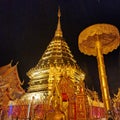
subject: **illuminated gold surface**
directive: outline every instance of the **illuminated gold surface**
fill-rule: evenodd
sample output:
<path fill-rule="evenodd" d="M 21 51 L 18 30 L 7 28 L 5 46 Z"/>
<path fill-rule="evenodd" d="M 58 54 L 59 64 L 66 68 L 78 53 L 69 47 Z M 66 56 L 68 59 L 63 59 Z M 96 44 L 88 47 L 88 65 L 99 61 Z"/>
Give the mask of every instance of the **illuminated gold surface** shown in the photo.
<path fill-rule="evenodd" d="M 102 48 L 101 46 L 101 50 L 102 54 L 108 54 L 108 52 L 111 52 L 119 46 L 120 42 L 119 31 L 115 26 L 108 24 L 97 24 L 93 25 L 89 27 L 88 27 L 81 32 L 78 39 L 79 39 L 78 42 L 79 47 L 80 51 L 84 53 L 85 54 L 90 55 L 97 56 L 96 49 L 95 49 L 96 47 L 96 43 L 95 45 L 96 40 L 99 40 L 101 44 Z"/>
<path fill-rule="evenodd" d="M 12 64 L 11 66 L 11 62 L 8 64 L 0 67 L 0 75 L 3 75 L 10 67 L 11 69 Z"/>
<path fill-rule="evenodd" d="M 75 108 L 73 108 L 73 105 L 78 105 L 79 102 L 76 102 L 75 97 L 76 96 L 82 93 L 83 95 L 82 103 L 84 107 L 85 108 L 86 108 L 86 104 L 87 98 L 84 96 L 83 91 L 85 94 L 84 78 L 85 80 L 85 73 L 81 70 L 73 56 L 65 40 L 64 40 L 61 28 L 60 21 L 60 10 L 58 13 L 58 23 L 57 28 L 55 32 L 55 34 L 52 40 L 45 51 L 38 63 L 35 67 L 29 70 L 27 74 L 30 78 L 28 90 L 26 94 L 21 98 L 21 101 L 29 101 L 26 103 L 29 103 L 32 99 L 34 96 L 34 102 L 37 103 L 41 102 L 40 103 L 44 104 L 45 115 L 45 119 L 48 120 L 64 120 L 64 119 L 68 120 L 75 117 Z M 87 114 L 86 109 L 82 111 L 84 114 Z M 79 120 L 79 116 L 78 114 L 78 118 Z M 72 115 L 68 115 L 71 114 L 72 112 Z"/>
<path fill-rule="evenodd" d="M 13 66 L 12 66 L 10 62 L 9 64 L 4 66 L 0 67 L 0 105 L 3 106 L 7 106 L 10 100 L 14 100 L 18 98 L 18 95 L 19 97 L 25 93 L 24 89 L 21 87 L 22 84 L 18 74 L 17 68 L 17 64 Z"/>
<path fill-rule="evenodd" d="M 111 110 L 110 101 L 110 97 L 108 85 L 107 80 L 106 72 L 104 63 L 103 54 L 107 54 L 107 53 L 112 51 L 118 47 L 120 43 L 119 31 L 118 30 L 115 26 L 108 24 L 96 24 L 87 28 L 80 33 L 78 40 L 78 44 L 80 51 L 84 53 L 85 54 L 90 55 L 97 56 L 98 68 L 99 72 L 99 76 L 101 88 L 103 101 L 106 109 L 107 111 Z"/>
<path fill-rule="evenodd" d="M 118 90 L 117 94 L 114 94 L 113 102 L 113 106 L 118 109 L 118 112 L 119 110 L 120 104 L 119 106 L 120 102 L 120 88 L 118 88 Z"/>
<path fill-rule="evenodd" d="M 108 85 L 107 80 L 106 72 L 105 68 L 103 54 L 102 56 L 101 49 L 101 44 L 98 40 L 96 43 L 97 58 L 98 65 L 99 77 L 101 86 L 102 94 L 103 101 L 105 104 L 106 109 L 107 111 L 111 109 L 110 102 L 110 97 Z"/>
<path fill-rule="evenodd" d="M 47 99 L 48 99 L 49 103 L 48 101 L 49 105 L 53 106 L 52 107 L 52 110 L 54 110 L 53 113 L 49 112 L 49 110 L 46 114 L 45 119 L 48 120 L 52 120 L 50 119 L 57 120 L 62 120 L 60 119 L 65 120 L 65 113 L 64 115 L 65 110 L 64 112 L 62 111 L 63 109 L 62 96 L 60 92 L 60 89 L 58 87 L 58 81 L 56 80 L 57 76 L 54 75 L 52 81 L 53 79 L 53 85 L 51 89 L 51 92 Z"/>
<path fill-rule="evenodd" d="M 85 73 L 80 69 L 76 62 L 76 61 L 73 56 L 66 42 L 63 37 L 63 34 L 61 29 L 60 18 L 60 10 L 58 10 L 58 23 L 57 28 L 55 32 L 55 34 L 52 40 L 49 44 L 47 48 L 36 66 L 30 69 L 27 73 L 27 74 L 29 77 L 30 78 L 28 90 L 29 93 L 38 92 L 45 92 L 46 94 L 50 94 L 53 86 L 53 77 L 56 76 L 56 80 L 59 84 L 60 78 L 61 80 L 61 75 L 65 74 L 65 73 L 73 79 L 70 79 L 74 82 L 78 83 L 81 81 L 83 81 L 85 77 Z"/>

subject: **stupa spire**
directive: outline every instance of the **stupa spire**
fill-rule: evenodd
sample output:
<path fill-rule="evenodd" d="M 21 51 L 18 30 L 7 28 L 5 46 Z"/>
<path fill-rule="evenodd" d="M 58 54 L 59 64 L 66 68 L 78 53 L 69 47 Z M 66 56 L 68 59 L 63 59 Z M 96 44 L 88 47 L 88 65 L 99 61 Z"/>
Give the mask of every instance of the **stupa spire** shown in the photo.
<path fill-rule="evenodd" d="M 62 37 L 63 37 L 63 34 L 61 29 L 60 16 L 61 18 L 60 6 L 58 9 L 58 22 L 56 32 L 55 30 L 55 35 L 53 36 L 57 37 L 55 36 Z"/>

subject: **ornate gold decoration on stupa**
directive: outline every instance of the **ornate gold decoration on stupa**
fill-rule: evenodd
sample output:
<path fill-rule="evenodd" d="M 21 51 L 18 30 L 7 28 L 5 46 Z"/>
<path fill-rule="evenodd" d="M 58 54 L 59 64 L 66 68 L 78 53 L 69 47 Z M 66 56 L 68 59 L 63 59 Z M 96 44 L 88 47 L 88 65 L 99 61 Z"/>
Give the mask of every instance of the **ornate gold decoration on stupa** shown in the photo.
<path fill-rule="evenodd" d="M 111 52 L 119 46 L 120 42 L 119 32 L 117 28 L 115 26 L 108 24 L 96 24 L 87 28 L 81 32 L 79 36 L 78 43 L 80 51 L 84 53 L 84 54 L 96 56 L 98 64 L 99 76 L 101 88 L 102 93 L 102 97 L 106 110 L 107 113 L 105 114 L 110 114 L 111 109 L 110 102 L 110 98 L 109 89 L 108 85 L 106 72 L 104 62 L 103 54 L 109 54 L 107 53 Z"/>
<path fill-rule="evenodd" d="M 59 90 L 57 81 L 54 80 L 53 83 L 54 83 L 54 87 L 52 88 L 52 92 L 51 96 L 48 96 L 49 105 L 51 106 L 51 110 L 50 108 L 46 113 L 45 118 L 47 120 L 52 120 L 50 119 L 57 120 L 62 120 L 60 119 L 65 120 L 66 120 L 65 117 L 66 119 L 64 112 L 66 111 L 63 112 L 62 96 L 60 93 L 60 88 Z"/>
<path fill-rule="evenodd" d="M 29 84 L 28 90 L 25 96 L 23 96 L 24 99 L 28 99 L 30 96 L 30 100 L 32 96 L 36 96 L 36 98 L 41 99 L 43 100 L 46 96 L 47 95 L 51 94 L 51 92 L 53 85 L 53 76 L 56 76 L 56 81 L 59 82 L 61 78 L 61 74 L 62 76 L 65 72 L 68 76 L 70 76 L 72 81 L 75 83 L 79 83 L 79 82 L 84 80 L 85 76 L 84 72 L 80 69 L 75 60 L 66 42 L 63 37 L 63 34 L 61 29 L 60 18 L 60 8 L 58 11 L 58 21 L 57 28 L 55 32 L 55 34 L 52 40 L 49 44 L 47 48 L 36 66 L 30 69 L 27 73 L 30 79 Z"/>

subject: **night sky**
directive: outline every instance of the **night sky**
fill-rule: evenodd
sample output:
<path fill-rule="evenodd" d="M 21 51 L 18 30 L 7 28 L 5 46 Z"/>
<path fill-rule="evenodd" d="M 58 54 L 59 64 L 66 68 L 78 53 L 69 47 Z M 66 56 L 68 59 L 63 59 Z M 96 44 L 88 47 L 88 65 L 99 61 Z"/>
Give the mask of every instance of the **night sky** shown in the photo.
<path fill-rule="evenodd" d="M 86 77 L 85 82 L 87 87 L 100 93 L 100 87 L 98 75 L 97 65 L 97 61 L 95 57 L 85 55 L 79 51 L 78 46 L 78 36 L 82 30 L 91 25 L 98 23 L 107 23 L 115 25 L 120 31 L 120 0 L 57 0 L 0 0 L 0 66 L 6 65 L 12 60 L 14 66 L 19 60 L 18 69 L 20 79 L 25 81 L 23 88 L 27 89 L 27 84 L 29 80 L 26 74 L 29 70 L 29 69 L 33 67 L 37 64 L 43 53 L 52 39 L 57 25 L 57 14 L 58 6 L 60 6 L 61 12 L 61 24 L 64 37 L 73 55 L 81 69 L 86 73 Z M 120 47 L 109 54 L 104 56 L 108 81 L 111 95 L 113 95 L 113 93 L 117 93 L 117 91 L 120 86 Z"/>

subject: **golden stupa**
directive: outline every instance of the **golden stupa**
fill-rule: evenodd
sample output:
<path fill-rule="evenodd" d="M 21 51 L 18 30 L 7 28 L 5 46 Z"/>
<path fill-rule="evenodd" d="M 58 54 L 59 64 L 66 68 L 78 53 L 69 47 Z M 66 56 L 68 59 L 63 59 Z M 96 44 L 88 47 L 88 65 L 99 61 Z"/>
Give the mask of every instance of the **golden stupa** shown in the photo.
<path fill-rule="evenodd" d="M 58 10 L 58 23 L 57 28 L 55 32 L 55 34 L 52 40 L 49 44 L 47 48 L 36 66 L 30 69 L 27 73 L 28 77 L 30 78 L 28 90 L 26 94 L 22 97 L 23 101 L 25 99 L 32 100 L 33 95 L 34 96 L 36 101 L 40 101 L 39 102 L 44 100 L 46 96 L 49 96 L 53 87 L 53 80 L 54 80 L 53 76 L 55 76 L 57 82 L 59 82 L 61 78 L 61 76 L 65 76 L 65 75 L 69 76 L 74 83 L 79 83 L 84 80 L 85 76 L 84 72 L 83 72 L 77 64 L 66 42 L 63 37 L 63 34 L 61 29 L 60 18 L 60 10 Z"/>

